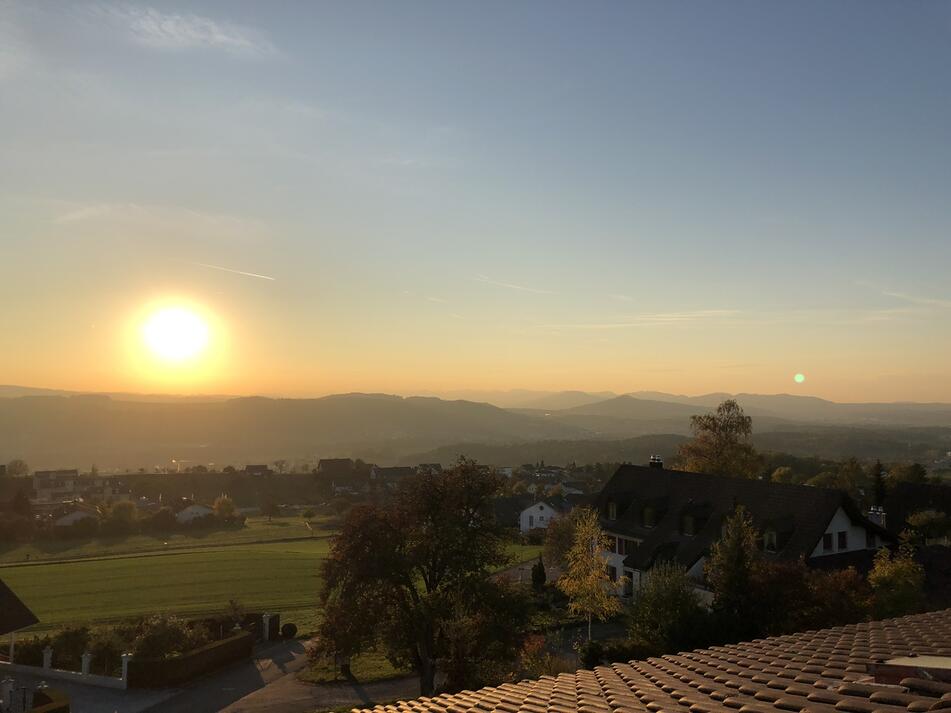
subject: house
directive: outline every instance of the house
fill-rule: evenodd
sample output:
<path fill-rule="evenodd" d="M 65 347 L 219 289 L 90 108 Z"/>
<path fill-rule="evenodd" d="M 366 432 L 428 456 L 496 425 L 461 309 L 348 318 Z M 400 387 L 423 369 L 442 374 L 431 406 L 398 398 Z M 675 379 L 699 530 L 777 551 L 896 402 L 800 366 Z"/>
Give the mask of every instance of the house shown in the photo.
<path fill-rule="evenodd" d="M 684 566 L 702 591 L 703 568 L 711 547 L 721 536 L 725 522 L 740 504 L 749 512 L 760 535 L 759 545 L 767 557 L 788 560 L 803 558 L 807 561 L 876 549 L 895 540 L 893 536 L 864 516 L 847 494 L 836 490 L 671 470 L 653 463 L 651 467 L 622 465 L 603 488 L 596 501 L 602 527 L 613 544 L 608 556 L 608 569 L 612 579 L 624 581 L 624 595 L 631 596 L 646 572 L 658 562 L 672 561 Z"/>
<path fill-rule="evenodd" d="M 327 459 L 319 459 L 317 467 L 317 473 L 331 478 L 348 477 L 352 476 L 356 470 L 354 461 L 349 458 L 331 458 Z"/>
<path fill-rule="evenodd" d="M 94 475 L 80 475 L 77 469 L 36 471 L 33 476 L 34 504 L 47 505 L 80 499 L 110 502 L 130 499 L 130 493 L 117 478 Z"/>
<path fill-rule="evenodd" d="M 941 611 L 785 635 L 610 665 L 474 690 L 379 705 L 369 709 L 353 709 L 358 713 L 479 713 L 498 710 L 508 713 L 599 713 L 651 711 L 772 713 L 853 711 L 887 713 L 946 710 L 951 682 L 951 608 Z"/>
<path fill-rule="evenodd" d="M 544 501 L 539 501 L 522 510 L 519 516 L 519 528 L 520 532 L 525 533 L 535 529 L 547 529 L 548 525 L 555 519 L 566 513 L 558 506 L 550 504 Z"/>
<path fill-rule="evenodd" d="M 403 480 L 409 477 L 415 476 L 417 472 L 414 467 L 404 466 L 392 466 L 384 467 L 373 465 L 370 471 L 370 480 L 378 484 L 390 487 L 394 487 Z"/>
<path fill-rule="evenodd" d="M 247 464 L 244 469 L 245 474 L 258 476 L 263 475 L 271 475 L 274 471 L 265 464 Z"/>
<path fill-rule="evenodd" d="M 214 510 L 208 506 L 197 504 L 190 504 L 178 512 L 175 516 L 177 521 L 181 524 L 189 524 L 197 520 L 210 516 L 214 514 Z"/>
<path fill-rule="evenodd" d="M 496 497 L 493 501 L 493 508 L 496 522 L 506 528 L 520 528 L 520 518 L 521 512 L 530 506 L 536 500 L 531 494 L 520 494 Z"/>
<path fill-rule="evenodd" d="M 96 512 L 88 508 L 78 507 L 66 508 L 61 514 L 54 515 L 52 526 L 56 528 L 66 528 L 71 527 L 85 520 L 98 520 Z"/>
<path fill-rule="evenodd" d="M 0 636 L 13 633 L 38 623 L 38 619 L 4 582 L 0 578 Z"/>
<path fill-rule="evenodd" d="M 441 473 L 443 469 L 441 463 L 425 463 L 416 465 L 416 472 L 419 474 L 426 474 L 435 475 Z"/>

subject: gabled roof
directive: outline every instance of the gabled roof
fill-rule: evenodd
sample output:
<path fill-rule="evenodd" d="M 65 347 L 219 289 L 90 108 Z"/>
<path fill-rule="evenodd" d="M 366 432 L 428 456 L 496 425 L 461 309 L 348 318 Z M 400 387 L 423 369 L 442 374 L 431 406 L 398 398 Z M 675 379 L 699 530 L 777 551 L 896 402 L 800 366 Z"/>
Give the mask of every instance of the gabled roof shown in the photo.
<path fill-rule="evenodd" d="M 673 560 L 688 568 L 708 552 L 713 543 L 720 538 L 723 521 L 734 512 L 736 505 L 743 505 L 752 516 L 755 527 L 761 531 L 772 529 L 777 533 L 777 557 L 789 560 L 810 556 L 838 508 L 843 508 L 853 522 L 874 531 L 888 541 L 893 538 L 886 531 L 863 517 L 846 493 L 834 490 L 623 464 L 605 486 L 596 500 L 603 527 L 609 531 L 639 539 L 643 543 L 624 561 L 627 566 L 637 569 L 648 569 L 658 560 Z M 693 534 L 684 533 L 686 515 L 693 519 Z M 610 502 L 616 504 L 616 520 L 608 519 Z M 653 527 L 645 522 L 645 510 L 650 510 L 654 518 Z"/>
<path fill-rule="evenodd" d="M 642 711 L 696 713 L 776 713 L 780 711 L 896 713 L 945 709 L 950 698 L 951 684 L 929 678 L 928 670 L 916 671 L 916 660 L 927 666 L 938 657 L 951 657 L 951 609 L 913 616 L 806 632 L 601 667 L 476 690 L 399 702 L 362 710 L 377 713 L 624 713 Z M 884 685 L 875 681 L 876 669 L 888 660 L 911 656 L 897 685 Z"/>
<path fill-rule="evenodd" d="M 0 578 L 0 636 L 25 628 L 38 623 L 38 619 L 30 610 Z"/>

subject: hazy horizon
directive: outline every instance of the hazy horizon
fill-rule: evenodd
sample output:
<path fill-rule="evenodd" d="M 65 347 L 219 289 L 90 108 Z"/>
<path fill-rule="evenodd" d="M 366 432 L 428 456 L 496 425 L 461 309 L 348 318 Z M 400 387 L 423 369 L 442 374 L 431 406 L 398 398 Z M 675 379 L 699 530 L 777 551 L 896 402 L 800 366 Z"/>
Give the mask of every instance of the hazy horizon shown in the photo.
<path fill-rule="evenodd" d="M 30 3 L 0 3 L 0 236 L 4 265 L 0 381 L 86 391 L 308 395 L 347 392 L 416 393 L 510 389 L 615 391 L 794 393 L 850 402 L 951 401 L 951 201 L 951 93 L 951 5 L 865 2 L 723 3 L 372 3 L 269 5 L 240 1 Z"/>

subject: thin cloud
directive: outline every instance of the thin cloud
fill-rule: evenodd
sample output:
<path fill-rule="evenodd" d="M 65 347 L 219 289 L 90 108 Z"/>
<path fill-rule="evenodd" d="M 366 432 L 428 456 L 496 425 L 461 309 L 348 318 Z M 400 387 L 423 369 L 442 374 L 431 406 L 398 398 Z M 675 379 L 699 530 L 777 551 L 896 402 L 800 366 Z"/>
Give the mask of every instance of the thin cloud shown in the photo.
<path fill-rule="evenodd" d="M 945 299 L 911 295 L 906 293 L 885 291 L 882 294 L 886 296 L 898 299 L 914 304 L 925 306 L 929 306 L 945 308 L 951 308 L 951 300 Z"/>
<path fill-rule="evenodd" d="M 202 267 L 238 275 L 273 281 L 277 280 L 274 277 L 261 274 L 243 271 L 216 265 L 197 262 L 192 262 L 191 264 Z"/>
<path fill-rule="evenodd" d="M 236 24 L 189 13 L 165 13 L 150 7 L 139 7 L 128 5 L 99 5 L 95 10 L 123 29 L 131 41 L 142 46 L 160 50 L 173 51 L 196 49 L 206 49 L 221 50 L 233 54 L 265 56 L 278 53 L 273 44 L 257 30 Z"/>
<path fill-rule="evenodd" d="M 697 311 L 643 314 L 631 318 L 615 322 L 602 322 L 538 325 L 539 328 L 548 329 L 581 330 L 615 330 L 692 323 L 703 321 L 728 319 L 738 314 L 737 310 L 701 310 Z"/>
<path fill-rule="evenodd" d="M 479 273 L 474 279 L 479 282 L 512 290 L 528 292 L 536 294 L 547 294 L 549 295 L 556 294 L 554 291 L 530 287 L 516 284 L 497 281 Z"/>

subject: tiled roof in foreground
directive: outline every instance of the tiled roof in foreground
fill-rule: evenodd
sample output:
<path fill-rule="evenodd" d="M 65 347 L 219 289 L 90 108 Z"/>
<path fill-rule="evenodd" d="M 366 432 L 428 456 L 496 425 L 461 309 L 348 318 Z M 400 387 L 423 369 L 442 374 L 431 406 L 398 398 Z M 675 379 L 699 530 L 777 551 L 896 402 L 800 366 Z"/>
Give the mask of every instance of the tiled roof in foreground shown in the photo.
<path fill-rule="evenodd" d="M 872 667 L 891 659 L 913 655 L 933 665 L 936 657 L 951 657 L 951 609 L 919 615 L 782 636 L 603 667 L 496 687 L 400 702 L 371 709 L 374 713 L 617 713 L 644 711 L 763 713 L 777 711 L 877 713 L 915 712 L 951 709 L 951 683 L 934 680 L 927 671 L 901 677 L 896 685 L 876 684 Z M 940 666 L 949 661 L 937 659 Z"/>

